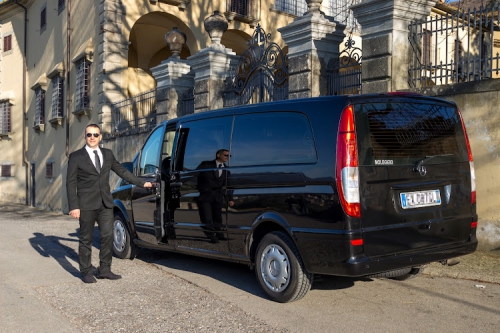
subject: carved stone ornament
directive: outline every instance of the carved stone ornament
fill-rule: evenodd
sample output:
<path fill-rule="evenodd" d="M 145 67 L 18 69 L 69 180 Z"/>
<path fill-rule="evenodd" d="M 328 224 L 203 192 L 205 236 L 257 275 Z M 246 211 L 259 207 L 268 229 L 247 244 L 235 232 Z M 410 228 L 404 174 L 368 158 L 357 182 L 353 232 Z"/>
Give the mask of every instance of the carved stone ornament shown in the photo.
<path fill-rule="evenodd" d="M 180 59 L 180 55 L 183 45 L 186 43 L 187 39 L 186 34 L 181 31 L 176 27 L 175 27 L 170 31 L 166 33 L 164 38 L 166 43 L 168 46 L 172 54 L 170 58 L 176 59 Z"/>
<path fill-rule="evenodd" d="M 223 34 L 227 31 L 228 27 L 228 22 L 226 18 L 222 15 L 221 15 L 219 11 L 215 11 L 212 15 L 208 17 L 204 20 L 204 26 L 211 39 L 212 43 L 211 47 L 215 47 L 218 48 Z"/>

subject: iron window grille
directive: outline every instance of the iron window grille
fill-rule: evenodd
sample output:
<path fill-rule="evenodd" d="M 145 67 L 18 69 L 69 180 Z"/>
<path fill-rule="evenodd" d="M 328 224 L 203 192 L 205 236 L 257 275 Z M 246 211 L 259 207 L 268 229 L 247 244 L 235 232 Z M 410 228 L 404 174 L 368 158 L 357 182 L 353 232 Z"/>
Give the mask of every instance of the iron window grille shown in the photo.
<path fill-rule="evenodd" d="M 63 85 L 64 79 L 60 76 L 58 75 L 52 78 L 52 108 L 51 117 L 52 119 L 57 118 L 62 118 L 63 116 Z"/>
<path fill-rule="evenodd" d="M 85 57 L 77 62 L 76 67 L 76 78 L 75 105 L 77 111 L 82 109 L 89 108 L 90 104 L 90 63 Z"/>
<path fill-rule="evenodd" d="M 46 164 L 46 178 L 53 178 L 53 163 L 49 162 L 47 163 Z"/>
<path fill-rule="evenodd" d="M 10 101 L 3 101 L 1 102 L 0 103 L 0 134 L 4 134 L 5 135 L 11 132 L 11 106 L 9 102 Z"/>
<path fill-rule="evenodd" d="M 4 36 L 3 41 L 3 50 L 4 52 L 12 50 L 12 35 L 10 34 L 11 35 Z"/>
<path fill-rule="evenodd" d="M 2 101 L 4 102 L 0 102 L 0 134 L 4 134 L 5 135 L 9 133 L 10 133 L 11 129 L 10 119 L 10 105 L 9 101 Z"/>
<path fill-rule="evenodd" d="M 307 12 L 308 8 L 306 3 L 305 0 L 276 0 L 275 3 L 275 8 L 276 10 L 291 14 L 296 16 L 300 16 Z"/>
<path fill-rule="evenodd" d="M 35 90 L 35 98 L 36 102 L 35 107 L 35 113 L 34 126 L 44 125 L 45 123 L 45 91 L 40 88 L 39 88 Z"/>

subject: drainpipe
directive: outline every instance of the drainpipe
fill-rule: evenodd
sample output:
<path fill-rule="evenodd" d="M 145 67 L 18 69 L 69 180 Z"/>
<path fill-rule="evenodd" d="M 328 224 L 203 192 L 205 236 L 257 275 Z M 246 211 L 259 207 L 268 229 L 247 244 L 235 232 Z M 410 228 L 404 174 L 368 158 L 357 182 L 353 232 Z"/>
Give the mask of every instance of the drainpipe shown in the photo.
<path fill-rule="evenodd" d="M 29 190 L 29 168 L 30 164 L 27 155 L 27 120 L 26 97 L 26 84 L 27 62 L 27 24 L 28 20 L 27 15 L 27 8 L 16 0 L 15 0 L 15 4 L 16 4 L 24 9 L 24 39 L 23 60 L 23 64 L 22 87 L 23 91 L 22 96 L 23 120 L 23 136 L 22 141 L 23 161 L 25 168 L 25 204 L 29 206 L 29 199 L 30 195 Z"/>
<path fill-rule="evenodd" d="M 66 118 L 65 122 L 66 124 L 65 128 L 66 138 L 66 148 L 65 152 L 67 157 L 69 157 L 69 138 L 70 134 L 69 125 L 69 119 L 71 102 L 70 85 L 70 75 L 71 53 L 71 30 L 72 32 L 71 23 L 71 1 L 67 0 L 66 4 L 67 18 L 67 47 L 66 56 L 67 56 L 66 63 Z"/>

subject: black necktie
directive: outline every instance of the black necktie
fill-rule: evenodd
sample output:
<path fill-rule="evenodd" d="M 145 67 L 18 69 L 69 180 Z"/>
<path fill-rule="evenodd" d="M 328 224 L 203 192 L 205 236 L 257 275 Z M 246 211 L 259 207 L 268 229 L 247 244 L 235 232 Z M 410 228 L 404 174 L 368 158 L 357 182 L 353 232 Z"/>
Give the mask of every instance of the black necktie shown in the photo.
<path fill-rule="evenodd" d="M 102 172 L 101 171 L 101 164 L 99 156 L 97 152 L 97 150 L 92 151 L 94 152 L 95 156 L 95 166 L 98 173 Z"/>
<path fill-rule="evenodd" d="M 218 168 L 219 168 L 218 172 L 219 178 L 222 174 L 222 170 L 221 170 L 223 166 L 223 164 L 218 164 Z"/>

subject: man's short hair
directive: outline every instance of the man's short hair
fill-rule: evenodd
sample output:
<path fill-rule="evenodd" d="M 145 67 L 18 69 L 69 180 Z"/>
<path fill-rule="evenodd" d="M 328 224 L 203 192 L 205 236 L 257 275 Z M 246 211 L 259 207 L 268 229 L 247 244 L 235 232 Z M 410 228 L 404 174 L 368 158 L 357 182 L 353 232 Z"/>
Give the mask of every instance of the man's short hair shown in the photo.
<path fill-rule="evenodd" d="M 91 127 L 99 129 L 99 132 L 101 132 L 101 130 L 99 126 L 99 125 L 92 123 L 94 124 L 90 124 L 86 126 L 85 131 L 86 133 L 87 128 Z"/>

